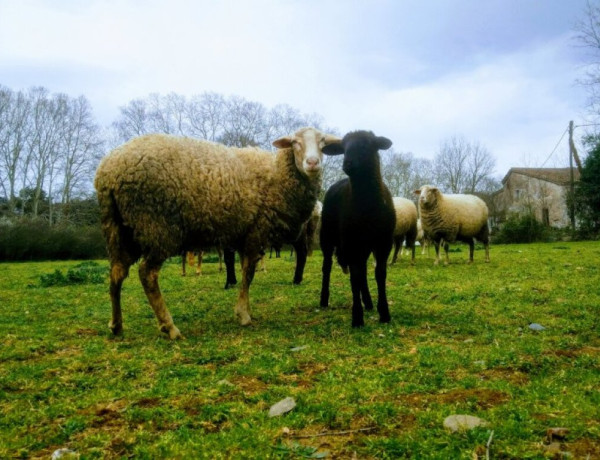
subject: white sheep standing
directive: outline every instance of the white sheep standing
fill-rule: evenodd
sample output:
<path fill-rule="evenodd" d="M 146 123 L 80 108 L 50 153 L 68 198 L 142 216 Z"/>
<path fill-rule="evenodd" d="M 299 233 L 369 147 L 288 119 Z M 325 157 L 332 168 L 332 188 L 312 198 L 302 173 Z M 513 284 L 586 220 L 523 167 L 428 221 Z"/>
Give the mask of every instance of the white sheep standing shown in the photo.
<path fill-rule="evenodd" d="M 419 243 L 421 247 L 421 255 L 424 255 L 427 248 L 427 255 L 429 256 L 430 237 L 424 233 L 420 217 L 417 220 L 417 235 L 416 239 Z"/>
<path fill-rule="evenodd" d="M 482 242 L 485 248 L 485 261 L 489 263 L 489 230 L 487 221 L 488 217 L 488 208 L 484 201 L 474 195 L 466 194 L 444 194 L 437 188 L 426 184 L 414 193 L 419 195 L 419 208 L 423 230 L 426 235 L 430 236 L 435 246 L 436 254 L 435 265 L 439 265 L 439 246 L 443 239 L 446 258 L 445 263 L 449 264 L 448 245 L 458 240 L 468 244 L 470 251 L 468 264 L 473 262 L 474 244 L 474 238 Z"/>
<path fill-rule="evenodd" d="M 311 128 L 303 128 L 294 134 L 276 140 L 272 144 L 279 149 L 276 154 L 254 148 L 234 148 L 206 141 L 162 135 L 148 135 L 136 138 L 116 149 L 103 159 L 97 170 L 95 182 L 101 213 L 101 221 L 110 260 L 110 294 L 112 306 L 112 318 L 109 326 L 114 334 L 122 334 L 121 288 L 131 265 L 141 258 L 139 276 L 145 292 L 157 318 L 160 330 L 173 339 L 180 337 L 180 331 L 174 324 L 159 288 L 158 279 L 160 268 L 167 258 L 194 249 L 216 245 L 239 250 L 242 268 L 242 282 L 234 312 L 243 326 L 250 323 L 249 287 L 254 276 L 256 264 L 270 241 L 295 240 L 313 211 L 322 182 L 322 148 L 340 139 Z"/>
<path fill-rule="evenodd" d="M 411 250 L 411 263 L 415 264 L 415 243 L 417 236 L 417 208 L 413 201 L 400 197 L 394 197 L 393 199 L 396 216 L 396 224 L 394 232 L 394 251 L 391 264 L 396 263 L 399 251 L 400 251 L 404 242 L 407 249 Z"/>

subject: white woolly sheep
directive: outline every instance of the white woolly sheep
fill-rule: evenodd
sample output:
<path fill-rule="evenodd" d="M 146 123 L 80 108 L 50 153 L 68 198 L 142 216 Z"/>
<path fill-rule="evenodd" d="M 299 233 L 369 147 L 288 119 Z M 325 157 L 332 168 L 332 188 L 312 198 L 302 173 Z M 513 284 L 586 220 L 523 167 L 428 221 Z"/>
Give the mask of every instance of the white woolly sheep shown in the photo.
<path fill-rule="evenodd" d="M 330 292 L 330 276 L 334 250 L 340 265 L 346 273 L 349 269 L 352 294 L 352 327 L 360 327 L 364 325 L 364 315 L 361 298 L 366 310 L 374 309 L 367 282 L 367 260 L 372 252 L 376 260 L 375 275 L 378 291 L 377 308 L 380 322 L 385 323 L 391 321 L 386 291 L 387 261 L 393 245 L 393 234 L 395 226 L 395 215 L 392 197 L 381 176 L 379 150 L 385 150 L 391 147 L 392 143 L 388 138 L 374 135 L 371 131 L 356 131 L 346 134 L 340 142 L 328 145 L 322 150 L 327 154 L 344 154 L 343 170 L 349 177 L 337 182 L 329 188 L 324 199 L 321 222 L 320 243 L 323 252 L 322 283 L 320 306 L 328 307 Z"/>
<path fill-rule="evenodd" d="M 256 264 L 270 241 L 295 240 L 314 207 L 322 183 L 322 148 L 339 139 L 310 128 L 303 128 L 291 136 L 282 137 L 272 143 L 279 149 L 276 154 L 253 148 L 234 148 L 210 142 L 164 135 L 148 135 L 136 138 L 116 149 L 102 160 L 96 173 L 95 182 L 101 213 L 101 221 L 110 260 L 110 294 L 112 306 L 112 319 L 109 325 L 114 334 L 122 334 L 121 288 L 131 265 L 141 258 L 139 277 L 158 321 L 159 329 L 173 339 L 181 336 L 165 304 L 158 282 L 160 268 L 167 258 L 194 249 L 216 245 L 239 250 L 242 268 L 242 282 L 234 312 L 242 325 L 250 324 L 249 288 L 255 272 Z"/>
<path fill-rule="evenodd" d="M 448 249 L 448 244 L 459 240 L 468 244 L 470 250 L 468 263 L 473 263 L 474 243 L 474 238 L 482 242 L 485 247 L 485 261 L 489 263 L 489 230 L 487 221 L 488 215 L 488 208 L 484 201 L 474 195 L 464 194 L 443 194 L 438 188 L 427 185 L 414 192 L 419 195 L 419 209 L 424 233 L 430 236 L 435 246 L 436 256 L 435 265 L 439 265 L 439 249 L 440 243 L 443 239 L 446 258 L 445 263 L 449 264 Z"/>
<path fill-rule="evenodd" d="M 399 251 L 400 251 L 404 242 L 406 247 L 411 253 L 411 263 L 415 264 L 415 243 L 417 236 L 417 208 L 413 201 L 400 197 L 394 197 L 393 199 L 396 216 L 396 224 L 394 232 L 394 250 L 391 264 L 396 263 Z"/>

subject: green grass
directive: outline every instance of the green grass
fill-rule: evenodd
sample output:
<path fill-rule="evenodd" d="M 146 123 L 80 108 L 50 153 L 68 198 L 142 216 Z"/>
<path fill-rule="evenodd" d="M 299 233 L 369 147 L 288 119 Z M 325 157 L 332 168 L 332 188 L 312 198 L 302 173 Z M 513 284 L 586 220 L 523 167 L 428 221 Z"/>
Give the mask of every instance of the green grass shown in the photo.
<path fill-rule="evenodd" d="M 406 256 L 388 270 L 388 294 L 393 322 L 379 325 L 376 313 L 367 311 L 365 328 L 352 330 L 350 282 L 337 266 L 332 274 L 331 308 L 319 309 L 321 254 L 317 251 L 308 261 L 303 285 L 291 285 L 294 265 L 286 252 L 282 259 L 266 259 L 267 273 L 258 271 L 250 291 L 254 323 L 242 329 L 232 318 L 238 289 L 223 291 L 224 277 L 216 263 L 204 263 L 202 277 L 181 277 L 177 260 L 164 266 L 161 279 L 162 290 L 175 322 L 187 339 L 171 343 L 160 334 L 133 267 L 123 289 L 124 338 L 112 338 L 107 326 L 110 316 L 108 282 L 42 286 L 41 277 L 82 266 L 80 262 L 0 263 L 0 458 L 47 458 L 58 448 L 69 447 L 82 458 L 348 458 L 485 458 L 488 449 L 491 458 L 543 458 L 554 455 L 548 450 L 547 429 L 566 426 L 570 431 L 557 448 L 575 458 L 600 458 L 600 244 L 596 242 L 492 246 L 490 264 L 483 264 L 483 250 L 476 251 L 474 265 L 466 265 L 467 249 L 451 253 L 451 265 L 434 267 L 432 257 L 418 255 L 416 267 L 408 266 Z M 443 419 L 452 414 L 470 414 L 485 419 L 490 425 L 454 435 L 443 428 Z M 268 418 L 269 406 L 288 396 L 295 397 L 297 408 L 280 417 Z M 527 328 L 534 321 L 547 328 L 539 332 Z M 372 293 L 377 296 L 370 265 Z"/>

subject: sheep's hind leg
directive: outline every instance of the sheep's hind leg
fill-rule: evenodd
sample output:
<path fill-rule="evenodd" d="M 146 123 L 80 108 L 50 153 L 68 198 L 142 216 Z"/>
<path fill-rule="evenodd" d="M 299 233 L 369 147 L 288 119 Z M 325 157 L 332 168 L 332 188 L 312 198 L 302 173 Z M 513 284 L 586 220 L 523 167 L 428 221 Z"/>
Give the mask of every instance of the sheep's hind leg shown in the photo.
<path fill-rule="evenodd" d="M 123 331 L 122 322 L 123 324 L 121 305 L 121 290 L 123 281 L 128 275 L 131 263 L 118 260 L 119 261 L 111 261 L 110 278 L 110 295 L 112 307 L 112 318 L 108 325 L 114 335 L 121 335 Z"/>
<path fill-rule="evenodd" d="M 226 281 L 224 289 L 228 289 L 237 283 L 237 279 L 235 273 L 235 251 L 230 248 L 225 248 L 223 249 L 225 268 L 226 266 Z"/>
<path fill-rule="evenodd" d="M 180 331 L 174 324 L 170 313 L 167 308 L 161 293 L 158 281 L 158 277 L 162 262 L 151 262 L 147 260 L 143 260 L 139 266 L 139 277 L 147 297 L 158 321 L 159 325 L 159 330 L 167 334 L 171 340 L 173 340 L 181 337 Z"/>
<path fill-rule="evenodd" d="M 468 242 L 469 248 L 469 257 L 468 264 L 472 264 L 474 260 L 474 239 L 472 238 L 470 238 Z"/>
<path fill-rule="evenodd" d="M 251 321 L 249 299 L 249 291 L 250 285 L 254 277 L 257 262 L 261 259 L 259 255 L 255 256 L 242 255 L 242 282 L 237 303 L 234 309 L 234 313 L 242 326 L 250 325 Z"/>

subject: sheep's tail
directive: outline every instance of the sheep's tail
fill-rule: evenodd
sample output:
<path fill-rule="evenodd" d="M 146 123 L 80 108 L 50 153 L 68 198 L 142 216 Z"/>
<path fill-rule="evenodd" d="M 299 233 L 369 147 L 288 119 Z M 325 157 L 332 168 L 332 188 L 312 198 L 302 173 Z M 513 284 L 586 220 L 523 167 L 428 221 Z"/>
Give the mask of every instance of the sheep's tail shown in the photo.
<path fill-rule="evenodd" d="M 116 199 L 112 189 L 98 190 L 98 199 L 100 207 L 102 229 L 106 242 L 108 254 L 111 260 L 126 258 L 133 262 L 140 257 L 140 247 L 135 241 L 133 235 L 133 229 L 129 227 L 125 224 Z"/>

